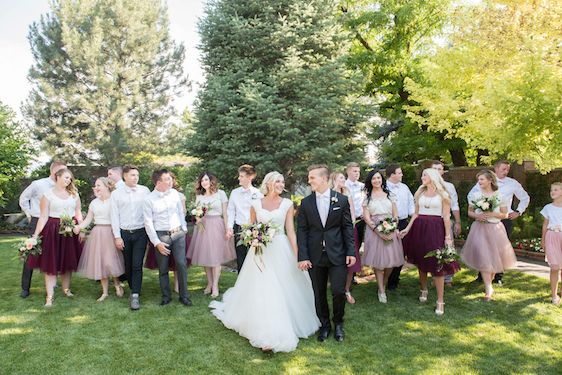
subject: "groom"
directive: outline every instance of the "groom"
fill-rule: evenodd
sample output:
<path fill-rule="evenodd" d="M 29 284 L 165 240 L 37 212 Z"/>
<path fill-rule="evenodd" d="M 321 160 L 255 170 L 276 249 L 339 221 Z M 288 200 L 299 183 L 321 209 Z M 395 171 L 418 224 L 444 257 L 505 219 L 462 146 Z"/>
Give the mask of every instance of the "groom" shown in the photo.
<path fill-rule="evenodd" d="M 308 181 L 314 193 L 303 199 L 299 210 L 297 234 L 298 244 L 298 267 L 302 270 L 308 270 L 311 278 L 314 292 L 316 312 L 321 323 L 318 338 L 320 342 L 325 341 L 331 333 L 330 314 L 327 299 L 327 283 L 329 277 L 331 286 L 333 299 L 333 320 L 335 327 L 335 339 L 340 342 L 344 340 L 343 322 L 345 303 L 345 286 L 347 274 L 347 268 L 355 264 L 353 228 L 348 198 L 328 188 L 329 168 L 325 165 L 313 165 L 308 168 Z"/>

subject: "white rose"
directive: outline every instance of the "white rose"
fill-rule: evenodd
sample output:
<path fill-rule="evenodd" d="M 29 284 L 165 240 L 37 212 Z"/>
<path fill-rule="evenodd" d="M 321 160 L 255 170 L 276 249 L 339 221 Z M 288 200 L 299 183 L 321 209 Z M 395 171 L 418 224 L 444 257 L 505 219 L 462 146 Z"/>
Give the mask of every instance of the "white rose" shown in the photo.
<path fill-rule="evenodd" d="M 490 209 L 489 208 L 490 206 L 488 202 L 484 202 L 481 204 L 481 208 L 484 210 Z"/>

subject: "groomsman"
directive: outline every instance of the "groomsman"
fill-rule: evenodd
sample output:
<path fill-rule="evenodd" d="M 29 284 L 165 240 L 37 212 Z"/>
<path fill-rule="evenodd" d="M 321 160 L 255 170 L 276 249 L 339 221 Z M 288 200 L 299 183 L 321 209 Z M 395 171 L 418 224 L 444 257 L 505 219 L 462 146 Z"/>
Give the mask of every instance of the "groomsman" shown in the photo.
<path fill-rule="evenodd" d="M 134 166 L 125 166 L 123 169 L 125 184 L 123 188 L 113 191 L 111 195 L 111 219 L 112 229 L 117 249 L 123 251 L 127 280 L 131 290 L 130 303 L 130 309 L 135 310 L 140 309 L 140 302 L 139 297 L 142 285 L 143 269 L 143 263 L 147 245 L 148 239 L 144 225 L 143 205 L 146 198 L 150 192 L 148 188 L 138 184 L 139 176 L 138 168 Z"/>
<path fill-rule="evenodd" d="M 184 214 L 183 204 L 179 194 L 173 187 L 173 179 L 168 169 L 160 169 L 153 173 L 152 178 L 155 188 L 147 197 L 144 203 L 144 223 L 147 234 L 156 250 L 155 254 L 159 269 L 159 280 L 162 296 L 161 306 L 170 304 L 171 296 L 169 277 L 169 264 L 170 254 L 174 256 L 180 297 L 179 302 L 186 306 L 191 306 L 193 302 L 188 298 L 187 285 L 186 248 L 185 236 L 187 231 L 187 226 Z"/>
<path fill-rule="evenodd" d="M 401 182 L 403 177 L 403 172 L 398 164 L 392 164 L 386 167 L 387 187 L 396 199 L 397 208 L 399 220 L 398 225 L 398 229 L 401 230 L 405 229 L 408 224 L 408 217 L 414 215 L 415 209 L 414 198 L 408 186 Z M 399 284 L 402 266 L 394 268 L 389 278 L 387 288 L 390 290 L 396 289 Z"/>
<path fill-rule="evenodd" d="M 238 178 L 240 187 L 234 189 L 231 193 L 228 203 L 227 213 L 228 219 L 227 225 L 229 238 L 234 237 L 236 247 L 237 263 L 238 272 L 240 272 L 249 248 L 242 245 L 237 245 L 239 238 L 239 234 L 241 231 L 241 225 L 250 223 L 250 210 L 252 201 L 263 198 L 263 194 L 256 188 L 251 185 L 256 176 L 256 171 L 254 167 L 248 164 L 244 164 L 238 168 L 239 175 Z"/>
<path fill-rule="evenodd" d="M 60 170 L 66 168 L 65 162 L 55 161 L 50 164 L 50 175 L 48 177 L 33 181 L 21 194 L 19 198 L 19 204 L 23 212 L 26 214 L 29 224 L 30 235 L 32 235 L 35 231 L 39 216 L 40 216 L 40 200 L 43 195 L 54 187 L 55 183 L 55 174 Z M 21 279 L 21 291 L 20 295 L 23 299 L 29 296 L 33 269 L 28 267 L 26 262 L 24 261 Z"/>
<path fill-rule="evenodd" d="M 360 177 L 360 164 L 352 162 L 347 165 L 346 170 L 347 177 L 345 185 L 349 190 L 353 203 L 356 223 L 355 226 L 358 233 L 358 242 L 356 245 L 359 249 L 363 243 L 365 232 L 365 223 L 363 219 L 363 209 L 362 204 L 365 196 L 363 191 L 364 187 L 364 183 L 359 181 Z"/>
<path fill-rule="evenodd" d="M 506 230 L 508 237 L 510 237 L 513 229 L 513 220 L 521 216 L 527 208 L 530 202 L 530 197 L 519 182 L 514 179 L 507 176 L 510 170 L 510 163 L 506 160 L 499 160 L 494 165 L 494 169 L 497 179 L 498 191 L 504 199 L 508 201 L 508 218 L 501 221 Z M 497 273 L 495 276 L 493 281 L 502 285 L 503 273 Z M 470 195 L 480 191 L 479 185 L 475 184 L 468 194 L 467 199 Z M 519 203 L 515 211 L 512 208 L 514 195 L 519 201 Z M 482 281 L 480 273 L 476 281 Z"/>
<path fill-rule="evenodd" d="M 108 168 L 107 173 L 107 177 L 112 180 L 115 184 L 115 188 L 118 189 L 122 188 L 126 185 L 125 184 L 122 177 L 123 177 L 123 168 L 119 166 L 116 166 Z"/>
<path fill-rule="evenodd" d="M 460 210 L 458 200 L 458 195 L 455 186 L 451 183 L 447 181 L 444 181 L 447 191 L 451 199 L 451 210 L 453 214 L 454 218 L 454 225 L 451 232 L 456 236 L 459 236 L 461 232 L 461 225 Z M 431 163 L 431 168 L 437 170 L 440 175 L 443 176 L 445 172 L 444 165 L 441 161 L 435 160 Z M 445 275 L 445 285 L 452 285 L 453 275 Z"/>

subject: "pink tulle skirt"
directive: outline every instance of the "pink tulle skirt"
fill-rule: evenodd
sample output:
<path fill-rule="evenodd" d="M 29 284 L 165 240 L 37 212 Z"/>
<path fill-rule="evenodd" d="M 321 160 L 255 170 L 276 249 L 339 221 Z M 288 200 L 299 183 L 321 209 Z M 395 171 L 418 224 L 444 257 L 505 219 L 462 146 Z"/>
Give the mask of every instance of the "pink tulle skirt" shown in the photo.
<path fill-rule="evenodd" d="M 467 265 L 472 268 L 480 271 L 496 273 L 502 272 L 506 269 L 513 268 L 516 264 L 517 260 L 513 249 L 504 226 L 501 222 L 497 223 L 483 223 L 476 220 L 471 226 L 469 233 L 462 251 L 461 259 Z"/>
<path fill-rule="evenodd" d="M 234 260 L 236 256 L 233 239 L 228 240 L 224 237 L 226 231 L 224 221 L 222 217 L 218 216 L 204 216 L 201 221 L 203 225 L 196 225 L 194 231 L 187 253 L 187 257 L 191 260 L 192 265 L 211 267 L 219 266 L 230 261 Z"/>
<path fill-rule="evenodd" d="M 556 232 L 548 230 L 545 235 L 545 252 L 548 263 L 551 269 L 558 270 L 562 269 L 562 232 Z"/>
<path fill-rule="evenodd" d="M 83 276 L 90 279 L 97 280 L 110 277 L 117 277 L 124 274 L 124 261 L 122 252 L 115 247 L 113 234 L 111 229 L 111 225 L 95 225 L 87 238 L 78 266 L 78 272 Z"/>
<path fill-rule="evenodd" d="M 378 269 L 392 268 L 400 266 L 404 264 L 404 254 L 401 240 L 396 231 L 392 236 L 392 241 L 386 242 L 382 238 L 369 228 L 367 228 L 365 234 L 364 247 L 363 264 Z M 371 218 L 375 224 L 388 215 L 376 215 L 371 217 Z"/>
<path fill-rule="evenodd" d="M 81 254 L 82 246 L 77 235 L 68 236 L 64 236 L 58 233 L 59 229 L 60 219 L 58 218 L 49 217 L 47 222 L 40 235 L 42 241 L 41 246 L 42 250 L 42 254 L 35 256 L 30 256 L 27 261 L 30 268 L 38 268 L 41 272 L 52 275 L 61 274 L 76 271 Z"/>

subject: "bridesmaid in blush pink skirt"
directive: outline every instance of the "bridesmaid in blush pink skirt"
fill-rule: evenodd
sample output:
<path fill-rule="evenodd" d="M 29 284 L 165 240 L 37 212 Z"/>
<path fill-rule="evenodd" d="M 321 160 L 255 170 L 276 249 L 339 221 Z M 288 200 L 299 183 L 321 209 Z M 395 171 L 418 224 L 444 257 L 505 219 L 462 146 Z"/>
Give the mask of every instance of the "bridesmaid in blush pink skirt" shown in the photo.
<path fill-rule="evenodd" d="M 206 204 L 209 208 L 205 215 L 197 221 L 192 239 L 187 252 L 187 257 L 191 259 L 192 265 L 197 265 L 205 267 L 205 271 L 207 278 L 207 285 L 204 290 L 204 294 L 211 294 L 211 297 L 216 298 L 219 294 L 219 281 L 221 270 L 221 265 L 235 259 L 236 255 L 233 241 L 229 236 L 227 229 L 227 207 L 228 199 L 224 191 L 218 189 L 218 179 L 211 173 L 205 172 L 199 175 L 196 186 L 196 204 Z"/>
<path fill-rule="evenodd" d="M 105 177 L 101 177 L 96 180 L 94 190 L 96 197 L 90 204 L 86 219 L 79 225 L 75 226 L 74 231 L 77 235 L 83 229 L 89 226 L 92 221 L 96 224 L 93 228 L 86 241 L 83 252 L 78 265 L 78 272 L 82 275 L 90 279 L 101 281 L 102 289 L 102 294 L 97 301 L 102 303 L 108 296 L 108 291 L 109 277 L 113 278 L 117 296 L 122 297 L 124 292 L 120 284 L 118 277 L 124 273 L 124 261 L 122 253 L 115 247 L 113 234 L 111 229 L 110 208 L 110 201 L 111 191 L 115 189 L 113 181 Z"/>
<path fill-rule="evenodd" d="M 507 218 L 508 212 L 507 203 L 499 193 L 495 174 L 487 169 L 477 173 L 478 184 L 481 191 L 469 196 L 469 203 L 468 216 L 475 220 L 472 225 L 463 249 L 461 258 L 465 264 L 472 268 L 480 271 L 485 285 L 485 300 L 490 301 L 493 293 L 492 282 L 494 275 L 514 266 L 517 261 L 513 249 L 501 220 Z M 485 200 L 498 203 L 483 211 L 476 202 Z"/>
<path fill-rule="evenodd" d="M 381 221 L 387 218 L 395 218 L 397 223 L 397 215 L 398 216 L 396 204 L 391 200 L 389 191 L 386 185 L 386 181 L 380 172 L 376 171 L 370 171 L 365 182 L 365 187 L 367 194 L 363 204 L 364 219 L 367 226 L 365 235 L 363 264 L 373 267 L 375 270 L 378 286 L 378 300 L 382 303 L 387 303 L 387 298 L 385 290 L 388 279 L 394 267 L 403 266 L 404 260 L 402 242 L 398 235 L 398 229 L 386 234 L 378 231 L 377 226 Z"/>
<path fill-rule="evenodd" d="M 556 182 L 551 185 L 550 195 L 553 202 L 545 206 L 540 212 L 544 218 L 542 230 L 542 246 L 545 251 L 547 261 L 550 267 L 550 279 L 552 298 L 552 303 L 558 306 L 561 300 L 558 294 L 558 284 L 562 266 L 562 182 Z"/>

